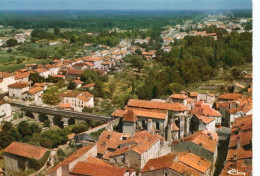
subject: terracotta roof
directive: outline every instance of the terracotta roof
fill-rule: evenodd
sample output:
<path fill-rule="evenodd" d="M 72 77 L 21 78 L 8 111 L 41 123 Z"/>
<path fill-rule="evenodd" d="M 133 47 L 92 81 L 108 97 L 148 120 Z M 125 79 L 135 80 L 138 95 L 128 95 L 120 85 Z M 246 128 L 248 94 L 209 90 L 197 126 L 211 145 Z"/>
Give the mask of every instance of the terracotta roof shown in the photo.
<path fill-rule="evenodd" d="M 71 155 L 61 162 L 61 163 L 54 167 L 49 170 L 48 173 L 54 172 L 55 171 L 62 166 L 68 165 L 69 164 L 79 158 L 86 153 L 92 148 L 95 146 L 93 145 L 87 145 L 89 146 L 84 146 L 76 151 L 76 152 Z"/>
<path fill-rule="evenodd" d="M 238 149 L 230 149 L 228 150 L 227 161 L 237 160 L 244 159 L 252 158 L 253 157 L 253 153 L 252 150 L 246 150 L 242 148 Z"/>
<path fill-rule="evenodd" d="M 49 70 L 43 68 L 39 68 L 34 70 L 38 73 L 40 73 L 45 72 Z"/>
<path fill-rule="evenodd" d="M 166 119 L 168 114 L 167 111 L 167 110 L 150 109 L 146 109 L 133 107 L 125 107 L 126 111 L 129 110 L 133 110 L 137 117 L 145 117 L 157 119 Z"/>
<path fill-rule="evenodd" d="M 6 72 L 0 72 L 0 79 L 1 79 L 13 76 L 14 75 Z"/>
<path fill-rule="evenodd" d="M 124 117 L 124 110 L 123 110 L 117 109 L 119 110 L 115 110 L 111 115 L 111 116 L 120 117 Z"/>
<path fill-rule="evenodd" d="M 98 141 L 97 142 L 97 153 L 104 154 L 107 150 L 107 148 L 117 149 L 118 145 L 119 146 L 121 138 L 122 138 L 123 133 L 114 132 L 112 131 L 108 131 L 104 130 L 100 136 Z"/>
<path fill-rule="evenodd" d="M 83 101 L 88 102 L 90 99 L 89 98 L 85 96 L 79 95 L 77 98 Z"/>
<path fill-rule="evenodd" d="M 137 107 L 151 109 L 159 109 L 163 110 L 178 111 L 185 111 L 188 109 L 185 106 L 179 103 L 168 103 L 156 102 L 144 100 L 130 99 L 127 105 L 129 107 Z"/>
<path fill-rule="evenodd" d="M 111 165 L 105 165 L 95 164 L 87 162 L 78 162 L 74 167 L 71 172 L 71 174 L 83 175 L 96 176 L 124 176 L 127 171 L 127 169 L 113 166 Z"/>
<path fill-rule="evenodd" d="M 173 94 L 169 97 L 175 99 L 183 99 L 183 100 L 187 98 L 187 96 L 180 94 Z"/>
<path fill-rule="evenodd" d="M 208 124 L 215 120 L 215 118 L 207 117 L 196 114 L 195 115 L 196 117 L 205 124 Z"/>
<path fill-rule="evenodd" d="M 137 116 L 133 110 L 126 110 L 124 114 L 124 119 L 123 117 L 122 121 L 135 122 L 138 120 Z"/>
<path fill-rule="evenodd" d="M 242 98 L 243 95 L 242 94 L 232 93 L 226 93 L 228 94 L 223 94 L 218 97 L 220 99 L 231 100 L 235 100 L 241 98 Z"/>
<path fill-rule="evenodd" d="M 238 131 L 239 129 L 244 130 L 252 129 L 252 115 L 247 115 L 249 116 L 246 116 L 238 118 L 235 119 L 232 127 L 232 131 Z"/>
<path fill-rule="evenodd" d="M 58 78 L 64 78 L 66 76 L 64 75 L 53 75 L 53 77 Z"/>
<path fill-rule="evenodd" d="M 82 67 L 85 66 L 85 63 L 77 63 L 72 66 Z"/>
<path fill-rule="evenodd" d="M 36 83 L 32 86 L 35 87 L 44 87 L 48 84 L 44 83 Z"/>
<path fill-rule="evenodd" d="M 198 96 L 198 92 L 191 92 L 190 95 L 190 97 L 197 97 Z"/>
<path fill-rule="evenodd" d="M 123 144 L 134 145 L 136 146 L 132 146 L 131 149 L 132 150 L 139 154 L 142 154 L 153 146 L 157 141 L 162 139 L 162 136 L 158 135 L 153 135 L 148 132 L 144 130 L 145 131 L 142 131 L 136 132 L 134 137 L 130 138 L 129 138 L 125 140 L 120 141 L 121 146 Z M 117 151 L 116 151 L 110 156 L 114 156 Z M 119 148 L 118 150 L 120 150 Z"/>
<path fill-rule="evenodd" d="M 201 103 L 201 100 L 200 102 L 196 102 L 195 105 L 195 107 L 191 110 L 191 114 L 195 114 L 205 116 L 216 117 L 220 117 L 222 116 L 219 111 L 216 110 L 210 107 L 210 105 Z"/>
<path fill-rule="evenodd" d="M 90 67 L 93 67 L 95 65 L 90 62 L 85 62 L 86 65 Z"/>
<path fill-rule="evenodd" d="M 34 94 L 44 90 L 42 87 L 37 87 L 33 88 L 27 91 L 31 94 Z"/>
<path fill-rule="evenodd" d="M 33 71 L 28 71 L 30 72 L 20 73 L 15 75 L 15 80 L 23 79 L 24 78 L 29 77 L 32 72 Z"/>
<path fill-rule="evenodd" d="M 93 87 L 97 84 L 93 83 L 88 83 L 90 84 L 87 84 L 81 87 L 88 88 Z"/>
<path fill-rule="evenodd" d="M 60 103 L 59 106 L 61 108 L 70 108 L 71 106 L 71 104 L 69 103 Z"/>
<path fill-rule="evenodd" d="M 32 158 L 38 160 L 42 158 L 43 156 L 47 151 L 47 149 L 45 148 L 24 143 L 16 142 L 12 142 L 8 147 L 4 149 L 5 154 L 6 153 L 10 153 L 11 154 L 20 156 L 28 158 Z"/>
<path fill-rule="evenodd" d="M 28 82 L 19 82 L 12 84 L 8 85 L 9 88 L 22 88 L 29 87 L 30 83 Z"/>
<path fill-rule="evenodd" d="M 71 70 L 68 70 L 67 74 L 78 75 L 80 75 L 84 72 L 81 70 L 73 69 L 69 69 Z"/>
<path fill-rule="evenodd" d="M 85 83 L 79 80 L 74 80 L 72 81 L 76 84 L 80 84 Z"/>
<path fill-rule="evenodd" d="M 201 146 L 207 150 L 213 153 L 217 150 L 216 149 L 218 141 L 218 137 L 217 133 L 216 133 L 209 131 L 205 130 L 201 130 L 190 136 L 182 138 L 180 141 L 174 142 L 171 144 L 173 145 L 181 143 L 181 141 L 186 142 L 191 142 L 193 143 Z"/>
<path fill-rule="evenodd" d="M 227 109 L 227 111 L 231 114 L 235 114 L 239 112 L 241 112 L 246 113 L 252 109 L 252 106 L 249 105 L 244 107 L 239 107 L 231 109 Z"/>
<path fill-rule="evenodd" d="M 238 140 L 240 140 L 240 146 L 242 147 L 251 143 L 252 141 L 252 130 L 248 130 L 250 131 L 246 131 L 239 134 L 235 134 L 231 135 L 229 143 L 229 147 L 232 148 L 237 147 Z"/>

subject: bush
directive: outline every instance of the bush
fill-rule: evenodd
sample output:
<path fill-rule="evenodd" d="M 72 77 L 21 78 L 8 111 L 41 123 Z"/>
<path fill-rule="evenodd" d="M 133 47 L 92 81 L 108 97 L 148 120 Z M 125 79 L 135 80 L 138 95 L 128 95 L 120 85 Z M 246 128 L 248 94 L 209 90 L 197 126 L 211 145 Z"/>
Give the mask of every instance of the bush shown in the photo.
<path fill-rule="evenodd" d="M 86 125 L 82 124 L 75 124 L 73 128 L 72 129 L 72 133 L 78 134 L 79 133 L 84 132 L 82 131 L 87 131 L 88 129 L 88 127 Z"/>
<path fill-rule="evenodd" d="M 50 140 L 46 138 L 42 138 L 40 141 L 40 145 L 45 148 L 52 148 L 53 146 L 53 142 Z"/>
<path fill-rule="evenodd" d="M 57 151 L 58 160 L 60 161 L 64 160 L 65 156 L 66 156 L 63 150 L 59 148 Z"/>
<path fill-rule="evenodd" d="M 31 169 L 35 169 L 33 170 L 37 171 L 42 168 L 50 156 L 50 151 L 47 151 L 40 160 L 33 159 L 29 159 L 28 162 L 28 167 Z"/>
<path fill-rule="evenodd" d="M 74 118 L 70 118 L 68 121 L 68 125 L 74 125 L 75 123 L 75 119 Z"/>
<path fill-rule="evenodd" d="M 50 120 L 45 120 L 44 123 L 44 127 L 50 127 L 50 122 L 51 124 Z"/>
<path fill-rule="evenodd" d="M 18 43 L 16 39 L 10 39 L 6 41 L 6 45 L 9 47 L 13 47 L 17 45 L 18 45 Z"/>

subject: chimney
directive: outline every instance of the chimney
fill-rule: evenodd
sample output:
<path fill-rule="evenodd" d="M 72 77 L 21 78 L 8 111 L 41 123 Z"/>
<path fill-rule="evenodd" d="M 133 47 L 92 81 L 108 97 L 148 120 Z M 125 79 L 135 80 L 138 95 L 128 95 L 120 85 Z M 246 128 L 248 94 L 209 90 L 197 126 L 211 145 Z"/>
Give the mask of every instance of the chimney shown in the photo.
<path fill-rule="evenodd" d="M 237 155 L 235 153 L 233 156 L 233 160 L 237 160 Z"/>
<path fill-rule="evenodd" d="M 107 139 L 110 139 L 111 137 L 110 133 L 107 137 Z"/>
<path fill-rule="evenodd" d="M 240 149 L 241 145 L 241 139 L 239 135 L 237 138 L 237 149 Z"/>
<path fill-rule="evenodd" d="M 199 160 L 198 163 L 198 165 L 201 165 L 201 160 Z"/>

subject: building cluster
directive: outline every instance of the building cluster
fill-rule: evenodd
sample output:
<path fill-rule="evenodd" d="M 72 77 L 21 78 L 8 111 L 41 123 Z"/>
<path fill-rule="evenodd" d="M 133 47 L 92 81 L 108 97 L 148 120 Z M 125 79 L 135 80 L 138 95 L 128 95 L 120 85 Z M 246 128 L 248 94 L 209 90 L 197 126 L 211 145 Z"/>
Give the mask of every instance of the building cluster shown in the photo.
<path fill-rule="evenodd" d="M 252 147 L 252 115 L 250 115 L 241 117 L 235 119 L 231 129 L 231 135 L 230 139 L 228 152 L 224 168 L 221 173 L 220 175 L 222 176 L 233 175 L 243 175 L 248 176 L 253 174 L 252 171 L 252 160 L 253 156 Z"/>

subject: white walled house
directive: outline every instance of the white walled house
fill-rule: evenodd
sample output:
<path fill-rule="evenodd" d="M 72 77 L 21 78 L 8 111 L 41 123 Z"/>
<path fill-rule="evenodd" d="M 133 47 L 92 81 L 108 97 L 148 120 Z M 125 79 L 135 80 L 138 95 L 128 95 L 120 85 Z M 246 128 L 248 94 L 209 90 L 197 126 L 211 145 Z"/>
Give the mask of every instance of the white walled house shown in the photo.
<path fill-rule="evenodd" d="M 57 75 L 60 69 L 60 67 L 55 65 L 46 65 L 46 68 L 49 69 L 49 73 L 51 76 L 56 75 Z"/>
<path fill-rule="evenodd" d="M 212 132 L 216 132 L 215 125 L 215 118 L 210 117 L 206 117 L 201 115 L 198 115 L 196 114 L 192 116 L 190 125 L 190 129 L 192 133 L 195 132 L 199 131 L 200 130 L 207 130 Z"/>
<path fill-rule="evenodd" d="M 3 92 L 8 92 L 8 85 L 15 83 L 15 78 L 13 74 L 8 73 L 4 72 L 0 72 L 0 90 Z"/>
<path fill-rule="evenodd" d="M 35 87 L 27 91 L 23 94 L 23 99 L 29 101 L 41 102 L 42 100 L 41 98 L 43 94 L 44 88 L 40 87 Z"/>
<path fill-rule="evenodd" d="M 8 86 L 9 96 L 11 98 L 16 98 L 20 99 L 22 98 L 22 94 L 30 89 L 30 83 L 28 82 L 19 82 L 12 84 Z"/>
<path fill-rule="evenodd" d="M 74 110 L 75 111 L 83 111 L 81 110 L 85 107 L 93 108 L 94 106 L 94 96 L 88 92 L 78 92 L 68 91 L 62 94 L 61 93 L 61 97 L 63 97 L 63 99 L 61 103 L 69 103 Z"/>
<path fill-rule="evenodd" d="M 46 69 L 42 68 L 38 68 L 40 69 L 35 69 L 36 72 L 41 76 L 45 78 L 48 78 L 49 74 L 50 76 L 50 71 Z"/>

